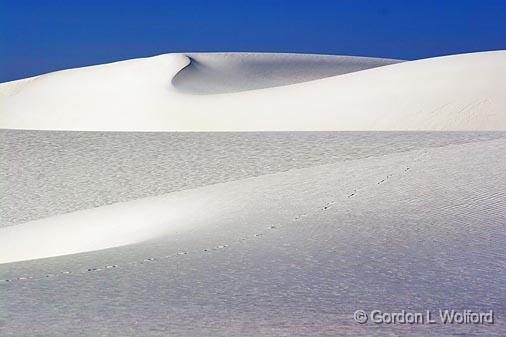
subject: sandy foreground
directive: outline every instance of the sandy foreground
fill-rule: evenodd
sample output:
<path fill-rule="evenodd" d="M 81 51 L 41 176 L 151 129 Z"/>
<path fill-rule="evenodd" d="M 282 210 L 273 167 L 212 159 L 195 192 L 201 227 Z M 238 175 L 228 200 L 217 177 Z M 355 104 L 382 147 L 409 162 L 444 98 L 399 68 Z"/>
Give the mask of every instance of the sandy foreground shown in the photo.
<path fill-rule="evenodd" d="M 365 335 L 383 335 L 387 333 L 422 336 L 427 334 L 476 333 L 500 336 L 504 326 L 504 249 L 505 197 L 504 155 L 506 151 L 504 133 L 431 133 L 381 134 L 387 140 L 397 137 L 397 143 L 417 145 L 408 150 L 385 144 L 379 148 L 364 144 L 382 143 L 377 133 L 335 133 L 325 148 L 338 154 L 341 144 L 343 155 L 324 163 L 298 168 L 285 164 L 267 174 L 252 173 L 273 166 L 268 156 L 256 158 L 257 168 L 246 177 L 160 195 L 13 224 L 1 228 L 2 259 L 14 260 L 54 254 L 58 257 L 0 264 L 2 335 L 83 336 L 105 335 L 204 336 Z M 495 311 L 497 319 L 495 325 L 475 326 L 464 325 L 382 326 L 356 324 L 351 317 L 355 310 L 434 309 L 438 307 Z M 93 193 L 78 183 L 85 173 L 66 168 L 68 177 L 61 191 L 76 204 L 82 195 L 90 199 Z M 290 150 L 312 156 L 296 140 L 305 136 L 296 133 L 277 135 L 276 148 Z M 49 170 L 84 157 L 59 155 L 60 163 L 43 165 Z M 203 168 L 199 172 L 211 181 L 227 170 Z M 349 159 L 345 149 L 351 144 L 363 144 L 354 151 L 363 155 Z M 168 181 L 171 174 L 162 176 L 145 174 L 146 180 Z M 123 163 L 122 171 L 145 169 L 134 163 Z M 55 192 L 40 187 L 41 200 Z M 122 180 L 107 172 L 97 178 Z M 117 141 L 109 141 L 110 149 L 116 149 Z M 313 140 L 324 144 L 327 135 Z M 153 134 L 145 134 L 151 145 Z M 241 165 L 237 163 L 236 172 L 242 172 Z M 80 250 L 89 252 L 66 255 Z M 124 133 L 123 143 L 131 134 Z M 180 143 L 191 143 L 187 137 Z M 230 144 L 240 144 L 237 138 Z"/>

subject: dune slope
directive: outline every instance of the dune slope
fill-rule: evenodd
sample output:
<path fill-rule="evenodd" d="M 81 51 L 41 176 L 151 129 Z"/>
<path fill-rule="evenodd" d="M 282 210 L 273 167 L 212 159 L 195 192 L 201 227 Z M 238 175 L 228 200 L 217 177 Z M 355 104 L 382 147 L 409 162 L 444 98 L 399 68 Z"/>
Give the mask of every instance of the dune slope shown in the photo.
<path fill-rule="evenodd" d="M 506 84 L 506 51 L 495 51 L 442 57 L 391 64 L 393 60 L 313 56 L 284 56 L 253 54 L 171 54 L 52 73 L 33 78 L 0 85 L 0 127 L 13 129 L 152 131 L 350 130 L 506 130 L 506 98 L 502 91 Z"/>
<path fill-rule="evenodd" d="M 258 89 L 281 86 L 325 78 L 396 63 L 399 60 L 360 57 L 340 56 L 291 54 L 248 53 L 188 53 L 190 63 L 174 76 L 172 83 L 176 89 L 189 94 L 210 94 L 227 93 Z"/>
<path fill-rule="evenodd" d="M 261 213 L 277 204 L 276 212 L 296 212 L 284 203 L 288 201 L 310 205 L 313 193 L 324 195 L 329 192 L 325 185 L 326 181 L 339 190 L 339 195 L 347 197 L 338 202 L 346 205 L 349 199 L 359 192 L 365 196 L 371 193 L 376 197 L 384 191 L 376 186 L 388 182 L 393 183 L 413 170 L 413 165 L 425 165 L 436 172 L 449 169 L 445 164 L 431 164 L 426 153 L 451 153 L 452 148 L 464 150 L 455 153 L 460 155 L 469 148 L 476 153 L 480 143 L 484 145 L 488 156 L 504 152 L 504 139 L 481 141 L 476 144 L 446 146 L 446 152 L 434 147 L 370 159 L 362 159 L 271 174 L 146 198 L 49 217 L 0 229 L 0 264 L 97 250 L 162 238 L 168 235 L 180 235 L 184 232 L 218 224 L 225 219 L 256 219 Z M 495 166 L 502 165 L 500 158 L 479 164 L 473 158 L 469 167 L 481 172 Z M 454 193 L 456 198 L 462 198 L 465 193 L 448 185 L 448 181 L 441 178 L 442 192 Z M 503 218 L 503 211 L 494 200 L 493 214 Z M 465 184 L 465 168 L 451 171 L 453 175 L 463 174 L 460 184 Z M 501 195 L 485 195 L 478 198 L 500 200 Z M 273 205 L 266 207 L 267 194 L 281 201 L 270 201 Z M 492 182 L 481 185 L 477 184 L 467 187 L 482 190 Z M 502 173 L 497 173 L 489 177 L 497 184 Z M 261 218 L 272 220 L 279 218 L 274 213 Z M 428 198 L 435 202 L 438 194 L 434 190 Z M 348 182 L 338 182 L 342 177 L 347 177 Z M 337 200 L 329 200 L 329 206 L 335 204 Z M 492 146 L 486 144 L 495 144 L 496 149 L 492 151 Z M 472 192 L 470 202 L 474 202 L 473 196 Z M 476 172 L 468 177 L 476 177 Z"/>
<path fill-rule="evenodd" d="M 326 336 L 340 334 L 352 336 L 481 334 L 489 336 L 502 336 L 504 331 L 505 291 L 503 262 L 506 255 L 504 240 L 506 171 L 497 169 L 504 166 L 506 147 L 503 139 L 427 148 L 312 167 L 234 181 L 116 205 L 117 209 L 110 221 L 132 228 L 137 219 L 123 220 L 131 208 L 146 217 L 138 226 L 150 233 L 159 216 L 174 216 L 175 201 L 192 214 L 179 219 L 179 231 L 168 220 L 166 230 L 150 239 L 132 236 L 129 245 L 79 254 L 0 265 L 0 289 L 5 306 L 0 306 L 2 336 L 36 335 L 41 336 L 89 336 L 93 335 L 152 336 L 274 336 Z M 497 316 L 496 324 L 427 324 L 414 329 L 412 325 L 394 324 L 383 326 L 353 323 L 352 316 L 356 309 L 372 310 L 377 308 L 382 310 L 456 308 L 494 310 Z M 0 252 L 11 246 L 4 234 L 11 227 L 13 232 L 8 240 L 18 242 L 18 253 L 9 252 L 11 261 L 24 259 L 19 252 L 41 252 L 64 246 L 70 237 L 76 245 L 84 244 L 70 233 L 107 214 L 108 205 L 91 212 L 78 212 L 51 219 L 65 231 L 35 246 L 25 240 L 36 233 L 36 227 L 22 224 L 0 229 Z M 101 235 L 105 243 L 114 243 L 124 228 Z M 91 226 L 80 238 L 96 234 L 98 227 Z M 161 208 L 152 209 L 158 201 Z"/>
<path fill-rule="evenodd" d="M 0 227 L 17 224 L 59 214 L 188 189 L 293 169 L 416 149 L 495 139 L 506 135 L 501 132 L 437 132 L 327 132 L 181 133 L 96 132 L 12 130 L 0 130 L 0 223 Z"/>

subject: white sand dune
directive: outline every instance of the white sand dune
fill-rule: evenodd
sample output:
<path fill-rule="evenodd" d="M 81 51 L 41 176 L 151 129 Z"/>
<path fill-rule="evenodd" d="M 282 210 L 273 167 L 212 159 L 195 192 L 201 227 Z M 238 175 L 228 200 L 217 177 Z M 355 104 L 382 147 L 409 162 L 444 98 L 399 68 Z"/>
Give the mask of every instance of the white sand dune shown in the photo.
<path fill-rule="evenodd" d="M 0 85 L 0 127 L 19 129 L 131 131 L 212 131 L 292 130 L 506 130 L 506 96 L 502 93 L 506 83 L 506 51 L 494 51 L 434 58 L 393 64 L 393 60 L 305 55 L 247 54 L 168 54 L 155 57 L 62 71 Z"/>
<path fill-rule="evenodd" d="M 205 206 L 202 199 L 206 200 L 207 196 L 198 194 L 192 198 L 187 198 L 181 193 L 158 198 L 147 198 L 125 203 L 121 203 L 50 217 L 5 228 L 0 231 L 0 264 L 5 263 L 65 255 L 116 247 L 157 238 L 173 233 L 178 233 L 192 229 L 191 223 L 197 214 L 209 221 L 212 217 L 209 211 L 204 214 L 195 211 Z"/>
<path fill-rule="evenodd" d="M 391 64 L 398 63 L 398 60 L 342 56 L 292 54 L 250 53 L 190 53 L 185 55 L 190 58 L 190 63 L 174 76 L 172 83 L 175 88 L 183 92 L 191 94 L 210 94 L 227 93 L 266 88 L 281 86 L 310 81 L 344 74 Z"/>
<path fill-rule="evenodd" d="M 504 329 L 505 298 L 504 241 L 506 171 L 502 169 L 506 152 L 506 143 L 501 139 L 418 149 L 259 176 L 66 215 L 0 229 L 0 253 L 3 262 L 71 253 L 79 249 L 83 253 L 38 260 L 0 264 L 0 277 L 2 336 L 34 335 L 51 337 L 112 335 L 131 336 L 382 336 L 386 334 L 408 336 L 483 334 L 489 336 L 502 336 Z M 384 326 L 353 323 L 352 316 L 356 309 L 375 310 L 458 308 L 495 311 L 496 324 L 431 324 L 420 326 L 391 324 Z M 124 246 L 96 251 L 91 250 L 120 244 Z M 40 226 L 52 231 L 52 236 L 45 235 Z M 101 242 L 90 240 L 99 234 Z M 29 241 L 31 237 L 38 237 L 39 242 Z M 85 246 L 92 241 L 95 247 Z M 100 223 L 106 230 L 94 225 Z"/>
<path fill-rule="evenodd" d="M 446 171 L 456 176 L 460 173 L 464 178 L 466 169 L 477 169 L 471 177 L 476 177 L 478 173 L 501 164 L 501 155 L 504 151 L 504 139 L 480 142 L 476 144 L 446 146 L 443 150 L 431 148 L 369 159 L 361 159 L 353 161 L 294 170 L 284 173 L 271 174 L 152 197 L 49 217 L 0 229 L 0 264 L 99 250 L 147 241 L 194 230 L 200 230 L 217 225 L 225 219 L 234 219 L 238 225 L 243 219 L 276 222 L 279 217 L 276 212 L 288 213 L 297 218 L 297 213 L 329 192 L 329 188 L 340 196 L 337 200 L 329 199 L 330 204 L 348 204 L 350 195 L 356 199 L 355 194 L 360 192 L 362 199 L 370 193 L 377 199 L 386 190 L 376 189 L 388 180 L 392 185 L 409 172 L 412 177 L 413 166 L 422 165 L 417 169 L 418 181 L 424 177 L 423 166 L 440 173 Z M 456 154 L 472 153 L 475 157 L 459 169 L 449 169 L 453 164 L 452 159 L 441 163 L 431 163 L 433 157 L 441 161 L 442 153 L 451 154 L 454 147 L 458 150 Z M 477 181 L 469 188 L 482 190 L 491 184 L 501 185 L 500 178 L 503 174 L 499 172 L 488 177 L 493 180 L 480 186 Z M 491 158 L 495 155 L 498 159 L 479 164 L 477 154 L 480 144 L 487 150 L 481 157 Z M 486 196 L 486 190 L 480 198 L 499 200 L 501 195 Z M 443 189 L 453 190 L 444 179 L 437 183 L 443 185 Z M 412 190 L 401 191 L 405 186 L 401 185 L 396 193 L 411 194 Z M 500 207 L 492 211 L 500 217 L 505 216 Z M 434 193 L 426 197 L 431 200 L 438 196 Z M 374 208 L 367 209 L 365 205 L 363 212 L 371 212 Z M 388 200 L 389 195 L 383 195 L 384 200 Z M 342 181 L 342 177 L 347 177 L 347 181 Z M 467 183 L 463 179 L 459 184 Z M 266 202 L 273 203 L 267 207 Z M 464 202 L 475 202 L 471 199 Z M 450 213 L 456 216 L 460 213 Z"/>

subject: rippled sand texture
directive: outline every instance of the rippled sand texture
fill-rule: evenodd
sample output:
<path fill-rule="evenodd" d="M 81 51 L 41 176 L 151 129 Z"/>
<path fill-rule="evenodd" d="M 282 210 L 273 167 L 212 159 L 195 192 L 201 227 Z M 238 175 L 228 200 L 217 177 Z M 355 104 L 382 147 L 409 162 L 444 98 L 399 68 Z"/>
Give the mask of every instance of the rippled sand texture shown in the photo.
<path fill-rule="evenodd" d="M 497 132 L 482 133 L 456 132 L 423 132 L 411 133 L 403 132 L 290 132 L 268 133 L 150 133 L 60 132 L 13 130 L 0 130 L 0 185 L 3 192 L 0 196 L 0 227 L 67 212 L 150 196 L 299 168 L 382 155 L 427 147 L 434 147 L 503 137 L 505 133 Z"/>
<path fill-rule="evenodd" d="M 47 202 L 51 215 L 94 203 L 105 204 L 85 185 L 89 169 L 111 200 L 132 199 L 161 192 L 149 188 L 136 195 L 129 193 L 142 177 L 154 186 L 168 180 L 162 191 L 190 199 L 208 195 L 209 203 L 195 209 L 193 229 L 130 245 L 74 255 L 0 265 L 0 331 L 2 336 L 36 335 L 41 336 L 297 336 L 472 335 L 501 336 L 505 328 L 506 300 L 505 272 L 506 176 L 506 141 L 504 133 L 320 133 L 242 134 L 130 134 L 6 132 L 2 135 L 17 145 L 2 153 L 30 164 L 28 152 L 35 156 L 32 172 L 47 172 L 51 186 L 60 186 L 66 205 L 60 209 Z M 404 326 L 359 325 L 352 320 L 354 310 L 422 310 L 447 308 L 496 311 L 496 324 L 482 326 L 450 325 Z M 34 174 L 22 173 L 18 180 L 7 179 L 19 203 L 30 200 L 29 194 L 37 190 L 50 201 L 53 187 L 29 187 Z M 37 218 L 49 214 L 15 212 L 6 223 L 11 228 L 22 226 L 23 217 Z M 180 158 L 187 158 L 198 174 L 179 167 Z M 123 190 L 118 175 L 131 185 Z"/>

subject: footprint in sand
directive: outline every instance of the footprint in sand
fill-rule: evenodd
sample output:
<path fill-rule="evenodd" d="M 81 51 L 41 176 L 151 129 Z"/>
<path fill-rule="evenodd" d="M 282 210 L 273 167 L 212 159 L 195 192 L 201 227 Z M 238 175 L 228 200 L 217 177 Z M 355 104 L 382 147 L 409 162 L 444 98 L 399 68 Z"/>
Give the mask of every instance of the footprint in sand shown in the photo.
<path fill-rule="evenodd" d="M 334 203 L 335 205 L 335 201 L 329 201 L 331 202 L 327 202 L 323 207 L 322 210 L 326 210 L 332 206 Z"/>

